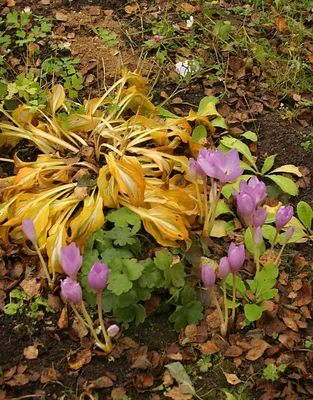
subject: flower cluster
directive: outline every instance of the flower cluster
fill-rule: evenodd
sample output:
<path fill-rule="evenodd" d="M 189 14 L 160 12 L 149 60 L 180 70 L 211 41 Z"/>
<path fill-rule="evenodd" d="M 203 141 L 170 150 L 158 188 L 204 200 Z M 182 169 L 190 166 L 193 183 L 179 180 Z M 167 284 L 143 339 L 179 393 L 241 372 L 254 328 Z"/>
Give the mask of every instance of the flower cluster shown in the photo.
<path fill-rule="evenodd" d="M 202 267 L 201 273 L 201 277 L 203 282 L 205 286 L 211 290 L 211 294 L 212 296 L 218 311 L 221 324 L 221 332 L 222 336 L 226 335 L 228 327 L 228 310 L 226 302 L 226 279 L 230 273 L 233 275 L 233 292 L 232 315 L 232 319 L 234 322 L 235 314 L 236 283 L 236 274 L 243 265 L 245 260 L 245 249 L 244 245 L 237 246 L 233 243 L 231 243 L 228 251 L 228 255 L 222 258 L 221 258 L 218 269 L 218 273 L 221 278 L 223 283 L 224 301 L 224 317 L 221 309 L 213 289 L 216 281 L 216 275 L 214 270 L 212 266 L 208 264 Z"/>
<path fill-rule="evenodd" d="M 110 338 L 116 336 L 120 328 L 116 325 L 110 326 L 107 331 L 104 325 L 102 314 L 102 304 L 101 293 L 106 286 L 109 276 L 110 271 L 107 265 L 98 262 L 93 265 L 88 275 L 88 282 L 91 288 L 93 288 L 97 294 L 98 310 L 99 320 L 105 341 L 105 345 L 100 341 L 93 327 L 93 324 L 86 310 L 82 299 L 83 295 L 81 286 L 77 281 L 77 275 L 82 265 L 83 260 L 78 247 L 73 243 L 61 249 L 60 261 L 67 278 L 61 281 L 61 292 L 63 299 L 71 305 L 78 318 L 82 319 L 83 323 L 89 328 L 91 333 L 95 339 L 98 346 L 107 352 L 112 351 L 112 346 Z M 79 314 L 76 307 L 78 304 L 83 312 L 84 320 Z"/>

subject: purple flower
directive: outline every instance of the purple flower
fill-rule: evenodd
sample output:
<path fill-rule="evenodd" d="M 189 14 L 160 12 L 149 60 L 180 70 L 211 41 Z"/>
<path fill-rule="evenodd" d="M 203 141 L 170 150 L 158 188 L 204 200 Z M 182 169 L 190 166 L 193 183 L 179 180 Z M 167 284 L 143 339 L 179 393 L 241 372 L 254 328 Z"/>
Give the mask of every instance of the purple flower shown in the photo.
<path fill-rule="evenodd" d="M 256 205 L 258 205 L 265 199 L 267 195 L 266 190 L 266 186 L 263 181 L 259 181 L 257 177 L 253 177 L 249 179 L 248 184 L 244 181 L 242 181 L 239 183 L 243 182 L 241 187 L 240 188 L 241 191 L 247 184 L 248 188 L 251 188 L 254 194 L 255 198 Z"/>
<path fill-rule="evenodd" d="M 257 247 L 260 247 L 263 241 L 263 237 L 261 227 L 258 226 L 255 230 L 254 235 L 254 242 Z"/>
<path fill-rule="evenodd" d="M 197 12 L 201 12 L 203 8 L 201 4 L 197 4 L 195 7 Z"/>
<path fill-rule="evenodd" d="M 108 335 L 113 338 L 114 337 L 119 333 L 120 329 L 118 325 L 114 324 L 115 325 L 111 325 L 107 330 Z"/>
<path fill-rule="evenodd" d="M 156 34 L 155 36 L 154 34 L 154 39 L 155 43 L 161 42 L 160 41 L 164 38 L 160 35 Z"/>
<path fill-rule="evenodd" d="M 99 263 L 95 263 L 91 269 L 88 275 L 88 282 L 91 287 L 98 293 L 100 293 L 105 287 L 107 283 L 109 277 L 109 273 L 110 271 L 107 264 Z"/>
<path fill-rule="evenodd" d="M 211 265 L 207 264 L 208 265 L 203 266 L 201 272 L 201 278 L 205 286 L 209 288 L 214 286 L 216 278 L 215 272 Z"/>
<path fill-rule="evenodd" d="M 293 207 L 291 206 L 286 206 L 288 207 L 282 206 L 281 206 L 278 211 L 275 218 L 276 228 L 278 232 L 290 221 L 293 216 L 294 212 Z"/>
<path fill-rule="evenodd" d="M 265 208 L 258 208 L 253 214 L 253 225 L 256 227 L 262 227 L 264 224 L 266 220 L 268 213 Z"/>
<path fill-rule="evenodd" d="M 227 182 L 232 181 L 239 177 L 244 171 L 240 168 L 240 162 L 238 150 L 234 149 L 230 150 L 228 153 L 224 154 L 221 151 L 217 150 L 214 151 L 209 149 L 200 149 L 197 161 L 200 166 L 207 176 L 218 179 L 222 184 Z"/>
<path fill-rule="evenodd" d="M 73 241 L 71 244 L 61 249 L 61 255 L 60 259 L 63 270 L 72 280 L 76 280 L 78 271 L 79 271 L 82 265 L 83 259 L 80 253 L 79 249 Z"/>
<path fill-rule="evenodd" d="M 228 252 L 228 259 L 231 272 L 234 274 L 241 268 L 244 262 L 245 258 L 245 249 L 244 245 L 241 245 L 237 246 L 232 242 L 230 245 Z"/>
<path fill-rule="evenodd" d="M 228 257 L 224 256 L 226 257 L 222 257 L 219 264 L 219 274 L 222 279 L 226 279 L 230 272 L 230 267 L 228 259 Z"/>
<path fill-rule="evenodd" d="M 290 226 L 286 233 L 285 240 L 286 243 L 290 240 L 296 228 L 295 226 L 291 226 L 291 228 Z"/>
<path fill-rule="evenodd" d="M 242 216 L 249 218 L 254 214 L 256 205 L 254 198 L 254 196 L 248 193 L 242 192 L 244 193 L 237 193 L 234 189 L 234 193 L 236 197 L 237 201 L 237 206 L 239 211 Z"/>
<path fill-rule="evenodd" d="M 188 172 L 193 181 L 195 181 L 197 180 L 199 176 L 203 179 L 205 177 L 205 173 L 204 172 L 197 161 L 193 158 L 189 158 L 188 165 Z"/>
<path fill-rule="evenodd" d="M 37 240 L 35 227 L 32 219 L 29 218 L 22 221 L 22 228 L 25 235 L 33 244 L 35 247 Z"/>
<path fill-rule="evenodd" d="M 61 292 L 64 300 L 74 302 L 72 303 L 77 304 L 81 303 L 82 299 L 82 289 L 79 283 L 75 281 L 68 277 L 64 280 L 61 280 Z"/>

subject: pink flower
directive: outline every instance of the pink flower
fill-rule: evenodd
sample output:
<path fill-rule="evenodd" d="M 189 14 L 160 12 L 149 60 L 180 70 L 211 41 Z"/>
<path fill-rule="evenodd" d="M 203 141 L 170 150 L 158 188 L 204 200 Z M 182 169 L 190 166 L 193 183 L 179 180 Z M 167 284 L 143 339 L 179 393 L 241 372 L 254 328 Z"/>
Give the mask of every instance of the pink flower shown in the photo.
<path fill-rule="evenodd" d="M 197 4 L 195 7 L 197 12 L 201 12 L 203 8 L 201 4 Z"/>
<path fill-rule="evenodd" d="M 99 263 L 95 263 L 91 269 L 88 275 L 88 282 L 91 287 L 98 293 L 100 293 L 105 287 L 107 283 L 109 277 L 109 273 L 110 271 L 107 265 L 108 264 Z"/>
<path fill-rule="evenodd" d="M 241 268 L 245 260 L 245 249 L 244 245 L 241 245 L 237 246 L 232 242 L 230 245 L 228 252 L 228 259 L 231 272 L 234 274 Z"/>
<path fill-rule="evenodd" d="M 207 176 L 218 179 L 222 184 L 232 181 L 239 177 L 244 171 L 240 168 L 240 162 L 238 150 L 234 149 L 230 150 L 228 153 L 224 154 L 219 150 L 214 151 L 209 149 L 200 149 L 197 161 L 200 166 Z"/>
<path fill-rule="evenodd" d="M 262 227 L 264 224 L 266 220 L 268 213 L 265 208 L 258 208 L 253 214 L 253 225 L 256 227 Z"/>
<path fill-rule="evenodd" d="M 156 34 L 155 36 L 154 34 L 154 39 L 155 43 L 161 42 L 160 41 L 164 38 L 160 35 Z"/>
<path fill-rule="evenodd" d="M 243 192 L 241 193 L 237 193 L 234 189 L 234 193 L 236 197 L 237 201 L 237 206 L 239 211 L 241 215 L 247 218 L 251 218 L 255 211 L 256 204 L 254 198 L 251 194 Z"/>
<path fill-rule="evenodd" d="M 78 271 L 79 271 L 82 265 L 83 259 L 80 253 L 79 249 L 73 241 L 71 244 L 61 249 L 61 255 L 60 259 L 62 267 L 64 271 L 72 280 L 76 280 Z"/>
<path fill-rule="evenodd" d="M 254 235 L 254 242 L 257 247 L 260 247 L 263 241 L 263 237 L 261 227 L 257 227 L 255 230 Z"/>
<path fill-rule="evenodd" d="M 288 207 L 282 206 L 281 206 L 278 211 L 275 218 L 276 228 L 278 232 L 290 221 L 293 216 L 294 212 L 293 207 L 291 206 L 286 206 Z"/>
<path fill-rule="evenodd" d="M 188 173 L 193 180 L 194 181 L 196 181 L 200 176 L 201 178 L 205 177 L 205 173 L 204 172 L 197 161 L 193 158 L 189 158 L 188 165 Z"/>
<path fill-rule="evenodd" d="M 81 303 L 82 299 L 82 289 L 79 283 L 75 281 L 68 277 L 64 280 L 61 280 L 61 293 L 65 301 L 70 301 L 74 303 L 74 304 L 78 304 Z"/>
<path fill-rule="evenodd" d="M 212 265 L 206 264 L 208 265 L 203 266 L 201 270 L 201 278 L 205 286 L 209 288 L 214 286 L 216 278 L 215 272 L 211 266 Z"/>
<path fill-rule="evenodd" d="M 119 333 L 120 329 L 118 325 L 114 324 L 115 325 L 111 325 L 107 330 L 108 335 L 113 338 L 114 337 Z"/>
<path fill-rule="evenodd" d="M 222 279 L 226 279 L 229 274 L 231 270 L 230 269 L 229 260 L 228 262 L 228 257 L 222 257 L 219 264 L 219 274 Z"/>
<path fill-rule="evenodd" d="M 286 243 L 290 240 L 293 235 L 294 232 L 296 228 L 295 226 L 291 226 L 291 228 L 290 226 L 286 233 L 285 240 Z"/>
<path fill-rule="evenodd" d="M 35 227 L 32 219 L 29 218 L 22 221 L 22 228 L 25 235 L 33 244 L 34 245 L 36 244 L 37 240 Z"/>

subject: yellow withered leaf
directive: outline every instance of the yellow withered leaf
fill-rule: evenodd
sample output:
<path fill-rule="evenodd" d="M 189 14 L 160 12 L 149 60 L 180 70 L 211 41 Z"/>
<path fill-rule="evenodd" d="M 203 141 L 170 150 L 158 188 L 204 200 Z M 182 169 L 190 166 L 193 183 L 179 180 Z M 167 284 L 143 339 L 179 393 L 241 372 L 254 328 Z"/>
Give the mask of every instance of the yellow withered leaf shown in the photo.
<path fill-rule="evenodd" d="M 12 112 L 12 119 L 18 123 L 23 124 L 27 124 L 25 125 L 32 123 L 33 119 L 38 115 L 30 112 L 30 107 L 24 104 L 19 106 Z"/>
<path fill-rule="evenodd" d="M 106 165 L 100 169 L 99 174 L 97 181 L 97 185 L 99 190 L 99 193 L 103 201 L 104 206 L 110 208 L 117 208 L 118 206 L 117 195 L 118 197 L 118 187 L 117 183 L 114 178 L 111 174 L 108 166 Z"/>
<path fill-rule="evenodd" d="M 135 207 L 123 201 L 120 201 L 122 205 L 128 208 L 140 216 L 147 231 L 152 234 L 158 243 L 164 245 L 169 245 L 171 242 L 171 246 L 178 247 L 176 240 L 189 242 L 189 235 L 183 219 L 180 215 L 176 214 L 167 208 L 162 206 L 156 206 L 149 209 L 145 209 L 141 207 Z"/>
<path fill-rule="evenodd" d="M 63 105 L 65 98 L 65 92 L 63 86 L 59 84 L 55 85 L 54 85 L 52 89 L 52 95 L 50 99 L 50 106 L 52 114 L 53 116 L 57 110 Z"/>
<path fill-rule="evenodd" d="M 20 191 L 21 190 L 31 189 L 34 185 L 36 183 L 38 171 L 32 168 L 26 167 L 19 170 L 17 175 L 15 176 L 12 187 L 18 187 Z"/>
<path fill-rule="evenodd" d="M 71 115 L 67 118 L 68 129 L 69 131 L 78 132 L 89 132 L 96 128 L 98 125 L 102 120 L 101 118 L 94 117 L 86 115 L 75 114 Z"/>
<path fill-rule="evenodd" d="M 141 165 L 135 157 L 129 157 L 124 156 L 122 160 L 116 160 L 111 152 L 106 157 L 107 163 L 111 173 L 117 182 L 119 187 L 119 191 L 124 194 L 127 195 L 130 201 L 133 205 L 138 206 L 142 204 L 144 200 L 145 182 Z"/>
<path fill-rule="evenodd" d="M 92 195 L 87 197 L 84 201 L 84 205 L 82 209 L 79 213 L 70 223 L 71 233 L 70 240 L 80 245 L 84 245 L 86 238 L 92 233 L 103 226 L 105 220 L 103 210 L 103 201 L 99 193 L 96 196 Z"/>
<path fill-rule="evenodd" d="M 157 111 L 156 107 L 153 104 L 146 96 L 140 92 L 139 92 L 135 86 L 132 86 L 127 89 L 124 89 L 123 93 L 123 97 L 125 97 L 129 96 L 129 99 L 127 103 L 127 108 L 131 109 L 134 113 L 137 113 L 139 109 L 140 110 L 140 114 L 146 115 L 150 115 L 152 113 L 156 113 Z"/>

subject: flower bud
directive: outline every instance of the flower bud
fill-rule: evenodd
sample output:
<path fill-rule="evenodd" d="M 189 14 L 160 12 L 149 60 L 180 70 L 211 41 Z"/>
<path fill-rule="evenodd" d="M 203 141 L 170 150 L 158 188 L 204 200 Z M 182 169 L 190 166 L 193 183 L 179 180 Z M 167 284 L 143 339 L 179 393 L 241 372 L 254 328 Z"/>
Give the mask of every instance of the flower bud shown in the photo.
<path fill-rule="evenodd" d="M 256 204 L 253 197 L 249 195 L 251 194 L 245 193 L 240 193 L 240 194 L 235 191 L 234 191 L 237 201 L 238 211 L 239 209 L 240 214 L 245 217 L 251 217 L 255 211 Z"/>
<path fill-rule="evenodd" d="M 111 325 L 107 330 L 107 334 L 108 332 L 109 337 L 113 338 L 114 337 L 119 333 L 120 329 L 118 325 L 114 324 L 115 325 Z"/>
<path fill-rule="evenodd" d="M 107 283 L 109 277 L 109 273 L 110 271 L 107 264 L 99 263 L 95 263 L 91 269 L 88 275 L 88 282 L 91 287 L 98 293 L 100 293 L 105 287 Z"/>
<path fill-rule="evenodd" d="M 286 206 L 288 207 L 282 206 L 281 206 L 278 211 L 275 218 L 276 228 L 278 232 L 290 221 L 293 216 L 294 213 L 293 208 L 292 206 Z"/>
<path fill-rule="evenodd" d="M 237 246 L 233 243 L 231 243 L 228 252 L 228 259 L 231 271 L 234 274 L 241 268 L 244 262 L 245 258 L 245 249 L 244 245 Z"/>
<path fill-rule="evenodd" d="M 164 38 L 160 35 L 156 35 L 158 34 L 154 35 L 154 39 L 155 43 L 161 42 L 160 41 Z"/>
<path fill-rule="evenodd" d="M 61 249 L 61 255 L 60 259 L 63 270 L 72 280 L 76 280 L 78 271 L 79 271 L 82 265 L 83 259 L 80 253 L 79 249 L 75 244 L 73 241 L 71 244 Z"/>
<path fill-rule="evenodd" d="M 197 4 L 195 7 L 197 12 L 201 12 L 203 8 L 201 4 Z"/>
<path fill-rule="evenodd" d="M 262 227 L 264 224 L 266 220 L 268 213 L 265 208 L 258 208 L 253 214 L 253 225 L 256 227 Z"/>
<path fill-rule="evenodd" d="M 255 230 L 254 235 L 254 241 L 255 245 L 259 248 L 261 245 L 263 241 L 263 237 L 261 227 L 258 226 Z"/>
<path fill-rule="evenodd" d="M 206 264 L 208 265 L 203 266 L 201 272 L 201 278 L 205 286 L 209 288 L 214 286 L 216 278 L 215 272 L 211 266 L 212 265 Z"/>
<path fill-rule="evenodd" d="M 295 226 L 291 226 L 287 231 L 285 237 L 285 242 L 287 243 L 291 238 L 296 228 Z"/>
<path fill-rule="evenodd" d="M 22 221 L 22 228 L 25 235 L 32 243 L 35 247 L 37 241 L 36 232 L 34 224 L 32 219 L 30 218 L 29 218 Z"/>
<path fill-rule="evenodd" d="M 68 277 L 64 280 L 61 280 L 61 293 L 64 300 L 74 302 L 72 303 L 77 304 L 81 303 L 82 299 L 82 289 L 79 283 L 75 281 Z"/>
<path fill-rule="evenodd" d="M 219 269 L 218 269 L 220 277 L 224 280 L 225 279 L 226 279 L 230 272 L 230 267 L 228 259 L 228 257 L 224 256 L 226 257 L 221 258 L 219 265 Z"/>

